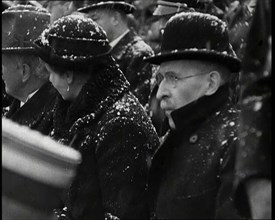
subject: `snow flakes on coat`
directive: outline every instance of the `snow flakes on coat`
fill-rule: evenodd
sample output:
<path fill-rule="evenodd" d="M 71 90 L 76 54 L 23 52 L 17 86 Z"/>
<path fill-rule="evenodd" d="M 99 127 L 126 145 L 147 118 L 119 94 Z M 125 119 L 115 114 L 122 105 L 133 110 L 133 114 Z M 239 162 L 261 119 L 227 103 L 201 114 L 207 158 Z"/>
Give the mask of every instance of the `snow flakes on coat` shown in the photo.
<path fill-rule="evenodd" d="M 145 199 L 145 192 L 147 176 L 151 157 L 159 142 L 157 135 L 150 120 L 142 107 L 138 101 L 128 90 L 129 84 L 113 62 L 109 67 L 99 71 L 97 76 L 91 78 L 82 89 L 76 101 L 70 104 L 65 102 L 60 98 L 56 101 L 54 120 L 54 131 L 52 135 L 55 139 L 60 140 L 70 145 L 81 152 L 83 161 L 78 170 L 77 176 L 73 182 L 68 193 L 68 210 L 65 215 L 70 215 L 75 219 L 104 219 L 104 215 L 108 214 L 120 218 L 129 218 L 134 217 L 147 218 L 148 214 Z"/>

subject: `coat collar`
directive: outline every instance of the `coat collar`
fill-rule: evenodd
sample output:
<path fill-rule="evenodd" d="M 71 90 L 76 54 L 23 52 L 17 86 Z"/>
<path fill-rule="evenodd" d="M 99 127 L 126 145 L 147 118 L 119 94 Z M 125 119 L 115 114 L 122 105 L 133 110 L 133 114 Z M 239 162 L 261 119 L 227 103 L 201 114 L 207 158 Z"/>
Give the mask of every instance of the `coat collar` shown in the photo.
<path fill-rule="evenodd" d="M 125 77 L 116 65 L 113 59 L 110 65 L 101 69 L 96 73 L 94 73 L 83 87 L 75 101 L 71 102 L 64 101 L 61 96 L 58 96 L 55 106 L 54 121 L 54 126 L 55 132 L 59 136 L 68 136 L 68 133 L 64 135 L 64 131 L 69 131 L 70 135 L 76 133 L 79 129 L 87 126 L 96 119 L 111 106 L 129 90 L 129 84 Z M 54 137 L 56 134 L 52 134 Z"/>
<path fill-rule="evenodd" d="M 225 104 L 225 102 L 229 100 L 229 85 L 225 84 L 218 89 L 216 93 L 210 96 L 206 96 L 202 97 L 195 101 L 172 112 L 171 116 L 175 124 L 176 128 L 174 132 L 178 133 L 178 132 L 182 133 L 183 129 L 185 132 L 187 127 L 189 131 L 190 130 L 194 130 L 191 128 L 195 128 L 224 104 Z M 169 126 L 167 118 L 164 123 L 164 131 L 168 131 L 167 130 Z"/>
<path fill-rule="evenodd" d="M 41 117 L 42 117 L 44 113 L 43 111 L 44 106 L 49 102 L 57 95 L 56 91 L 52 86 L 50 82 L 47 82 L 20 108 L 20 106 L 14 114 L 10 116 L 12 120 L 13 120 L 21 124 L 21 123 L 25 124 L 34 123 Z"/>
<path fill-rule="evenodd" d="M 133 29 L 130 29 L 128 33 L 114 46 L 111 52 L 112 56 L 117 60 L 120 60 L 126 53 L 128 48 L 136 42 L 140 40 L 140 38 Z"/>

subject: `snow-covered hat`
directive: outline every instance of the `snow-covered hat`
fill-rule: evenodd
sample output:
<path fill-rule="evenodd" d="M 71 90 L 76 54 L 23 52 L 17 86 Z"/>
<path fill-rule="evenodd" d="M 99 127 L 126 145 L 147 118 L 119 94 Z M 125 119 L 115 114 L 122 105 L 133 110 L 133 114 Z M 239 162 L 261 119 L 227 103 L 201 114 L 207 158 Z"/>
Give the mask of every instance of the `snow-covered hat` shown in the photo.
<path fill-rule="evenodd" d="M 71 183 L 76 173 L 76 169 L 81 161 L 81 156 L 79 152 L 71 148 L 58 143 L 48 137 L 43 135 L 37 131 L 32 130 L 28 127 L 19 125 L 7 119 L 2 119 L 2 209 L 2 215 L 3 219 L 50 219 L 45 216 L 51 216 L 53 208 L 56 208 L 60 201 L 60 196 Z M 41 216 L 34 218 L 35 213 L 40 213 Z"/>
<path fill-rule="evenodd" d="M 93 1 L 89 1 L 88 5 L 85 7 L 78 9 L 78 11 L 83 13 L 87 13 L 92 10 L 94 10 L 100 8 L 105 8 L 114 9 L 122 11 L 126 14 L 129 14 L 134 12 L 136 8 L 135 7 L 133 4 L 128 1 L 114 0 L 110 1 L 106 0 L 91 0 Z"/>
<path fill-rule="evenodd" d="M 34 42 L 35 47 L 40 58 L 46 62 L 52 65 L 81 68 L 86 66 L 82 64 L 86 64 L 96 58 L 109 54 L 111 47 L 107 38 L 106 34 L 102 28 L 91 19 L 85 17 L 81 15 L 68 15 L 57 20 L 48 28 L 44 30 L 40 37 Z"/>
<path fill-rule="evenodd" d="M 154 64 L 159 64 L 165 61 L 185 59 L 208 60 L 217 62 L 228 67 L 233 72 L 240 70 L 240 60 L 238 59 L 229 42 L 228 31 L 226 24 L 221 20 L 215 16 L 208 14 L 196 12 L 182 12 L 171 17 L 167 23 L 163 33 L 161 44 L 161 52 L 149 58 L 144 59 Z"/>
<path fill-rule="evenodd" d="M 36 7 L 28 5 L 19 5 L 13 6 L 8 8 L 2 12 L 2 53 L 34 53 L 33 41 L 35 40 L 50 23 L 50 15 L 46 9 Z"/>

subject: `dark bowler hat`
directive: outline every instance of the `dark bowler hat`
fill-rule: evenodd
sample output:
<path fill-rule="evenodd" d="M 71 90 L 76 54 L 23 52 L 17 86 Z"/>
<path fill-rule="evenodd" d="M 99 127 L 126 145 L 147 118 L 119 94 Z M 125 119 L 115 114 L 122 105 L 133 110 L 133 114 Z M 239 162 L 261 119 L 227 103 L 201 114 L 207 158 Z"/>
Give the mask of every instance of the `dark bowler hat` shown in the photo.
<path fill-rule="evenodd" d="M 59 204 L 61 196 L 70 185 L 73 179 L 76 174 L 76 170 L 81 161 L 81 156 L 79 152 L 69 147 L 60 144 L 48 137 L 43 135 L 37 131 L 32 130 L 25 126 L 21 126 L 7 119 L 2 119 L 2 219 L 9 219 L 32 220 L 47 220 L 52 219 L 51 217 L 53 208 L 56 208 Z"/>
<path fill-rule="evenodd" d="M 46 9 L 36 7 L 28 5 L 19 5 L 13 6 L 8 8 L 2 12 L 2 53 L 34 53 L 33 41 L 35 40 L 50 23 L 50 15 Z"/>
<path fill-rule="evenodd" d="M 106 34 L 101 27 L 92 20 L 81 15 L 68 15 L 57 20 L 47 29 L 40 36 L 34 43 L 37 52 L 40 58 L 44 60 L 47 63 L 51 65 L 63 66 L 77 68 L 86 68 L 85 64 L 89 63 L 95 58 L 101 57 L 110 53 L 111 47 L 107 38 Z"/>
<path fill-rule="evenodd" d="M 209 14 L 197 12 L 182 12 L 175 15 L 169 19 L 164 30 L 161 45 L 161 52 L 149 58 L 144 59 L 154 64 L 159 64 L 166 61 L 185 59 L 207 60 L 217 62 L 228 67 L 233 72 L 240 70 L 240 60 L 238 59 L 229 42 L 228 31 L 226 24 L 221 20 L 215 16 Z"/>
<path fill-rule="evenodd" d="M 134 12 L 136 8 L 135 7 L 131 2 L 115 0 L 111 1 L 105 0 L 92 0 L 90 1 L 89 1 L 87 6 L 82 8 L 78 9 L 78 11 L 83 13 L 87 13 L 92 10 L 94 10 L 100 8 L 105 8 L 114 9 L 122 11 L 126 14 L 129 14 Z"/>

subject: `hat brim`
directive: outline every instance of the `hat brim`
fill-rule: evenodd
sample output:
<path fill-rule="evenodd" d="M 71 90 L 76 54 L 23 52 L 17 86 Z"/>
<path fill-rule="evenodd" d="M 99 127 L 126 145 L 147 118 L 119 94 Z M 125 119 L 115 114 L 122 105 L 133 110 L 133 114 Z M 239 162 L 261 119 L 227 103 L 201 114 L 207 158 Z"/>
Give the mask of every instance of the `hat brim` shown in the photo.
<path fill-rule="evenodd" d="M 35 48 L 33 47 L 24 48 L 16 47 L 17 48 L 13 47 L 9 47 L 11 48 L 2 48 L 2 54 L 29 54 L 33 55 L 36 54 Z"/>
<path fill-rule="evenodd" d="M 35 41 L 34 40 L 34 45 L 36 52 L 37 55 L 45 62 L 50 65 L 55 66 L 70 68 L 74 69 L 83 70 L 87 69 L 87 64 L 91 63 L 92 61 L 96 59 L 107 55 L 110 53 L 111 49 L 105 53 L 103 53 L 97 56 L 62 56 L 55 54 L 53 49 L 49 46 L 47 45 L 43 45 L 41 40 L 40 38 Z"/>
<path fill-rule="evenodd" d="M 233 72 L 239 72 L 241 67 L 241 61 L 237 58 L 227 54 L 228 53 L 218 53 L 217 51 L 201 50 L 198 49 L 194 50 L 176 50 L 169 52 L 165 52 L 157 54 L 154 56 L 147 58 L 143 59 L 147 62 L 158 65 L 166 61 L 178 60 L 185 59 L 198 60 L 213 61 L 221 64 L 226 66 L 227 67 Z"/>
<path fill-rule="evenodd" d="M 94 10 L 100 8 L 110 8 L 120 10 L 127 14 L 133 13 L 136 9 L 135 6 L 132 5 L 128 3 L 122 2 L 123 1 L 119 2 L 107 1 L 109 2 L 101 2 L 84 7 L 77 10 L 78 12 L 87 13 L 92 10 Z"/>

